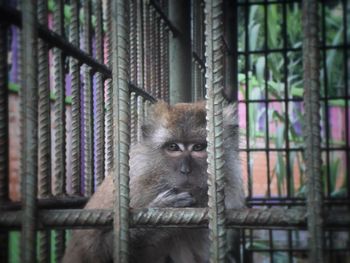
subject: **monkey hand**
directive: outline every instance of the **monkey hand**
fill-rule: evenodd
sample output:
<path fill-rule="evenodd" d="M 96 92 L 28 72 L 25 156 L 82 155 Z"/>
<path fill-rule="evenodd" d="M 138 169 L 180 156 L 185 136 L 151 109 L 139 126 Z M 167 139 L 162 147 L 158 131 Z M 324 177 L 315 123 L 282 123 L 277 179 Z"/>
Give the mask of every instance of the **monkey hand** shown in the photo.
<path fill-rule="evenodd" d="M 195 202 L 195 200 L 191 194 L 187 192 L 178 192 L 178 189 L 174 188 L 172 188 L 161 193 L 150 203 L 149 207 L 173 207 L 177 208 L 182 207 L 191 207 Z"/>

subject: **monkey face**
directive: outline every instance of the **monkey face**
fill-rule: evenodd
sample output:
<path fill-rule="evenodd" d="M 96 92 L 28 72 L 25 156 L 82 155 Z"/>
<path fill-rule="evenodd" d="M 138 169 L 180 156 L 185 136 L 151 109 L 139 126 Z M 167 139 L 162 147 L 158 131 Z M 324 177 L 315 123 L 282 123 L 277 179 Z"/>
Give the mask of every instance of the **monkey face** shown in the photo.
<path fill-rule="evenodd" d="M 190 142 L 173 142 L 165 143 L 162 148 L 164 158 L 171 175 L 167 178 L 173 187 L 181 192 L 189 192 L 194 198 L 197 206 L 201 206 L 205 205 L 207 198 L 206 199 L 207 191 L 207 164 L 206 162 L 207 154 L 206 150 L 207 144 L 205 140 L 204 141 Z"/>

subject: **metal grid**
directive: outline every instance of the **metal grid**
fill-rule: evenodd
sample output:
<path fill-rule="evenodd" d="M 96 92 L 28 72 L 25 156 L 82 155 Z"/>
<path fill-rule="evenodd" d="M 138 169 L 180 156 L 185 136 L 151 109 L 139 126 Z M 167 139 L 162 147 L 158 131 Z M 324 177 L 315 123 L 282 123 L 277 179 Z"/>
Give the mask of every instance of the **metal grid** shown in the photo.
<path fill-rule="evenodd" d="M 320 167 L 307 164 L 317 170 L 308 172 L 309 186 L 317 186 L 310 193 L 317 197 L 309 196 L 307 200 L 293 196 L 290 184 L 293 176 L 287 163 L 287 195 L 280 199 L 272 196 L 270 171 L 267 175 L 267 198 L 254 198 L 252 184 L 253 174 L 248 165 L 248 205 L 281 205 L 289 207 L 299 205 L 303 207 L 284 209 L 245 209 L 225 212 L 223 206 L 223 181 L 220 166 L 221 143 L 220 130 L 223 82 L 227 85 L 237 81 L 229 72 L 236 72 L 235 30 L 230 30 L 230 25 L 239 24 L 227 9 L 244 15 L 246 49 L 236 54 L 245 58 L 245 82 L 248 86 L 249 56 L 261 53 L 267 62 L 271 52 L 281 52 L 283 61 L 287 61 L 289 52 L 298 52 L 301 48 L 289 48 L 285 40 L 281 48 L 269 48 L 267 39 L 268 29 L 268 6 L 276 4 L 282 7 L 282 25 L 286 25 L 288 5 L 300 1 L 264 1 L 260 2 L 238 1 L 236 6 L 224 1 L 192 1 L 192 99 L 196 100 L 208 95 L 208 140 L 213 148 L 209 148 L 210 200 L 208 209 L 169 209 L 128 211 L 128 146 L 140 138 L 140 125 L 148 103 L 158 98 L 169 100 L 169 43 L 182 33 L 168 19 L 168 1 L 89 1 L 51 2 L 39 1 L 24 1 L 20 4 L 1 2 L 0 78 L 3 87 L 12 86 L 8 76 L 14 65 L 8 65 L 9 42 L 17 47 L 18 65 L 20 69 L 17 76 L 22 111 L 21 170 L 23 203 L 10 202 L 9 183 L 10 141 L 13 135 L 9 133 L 9 106 L 11 94 L 6 88 L 0 90 L 0 162 L 1 246 L 1 262 L 8 260 L 9 230 L 22 228 L 21 262 L 35 262 L 37 244 L 39 262 L 46 262 L 51 258 L 50 246 L 54 246 L 56 260 L 60 258 L 64 250 L 66 235 L 59 227 L 93 227 L 113 225 L 115 230 L 115 262 L 127 262 L 128 250 L 127 234 L 129 227 L 141 225 L 209 225 L 211 236 L 211 262 L 225 262 L 225 227 L 244 227 L 251 230 L 242 231 L 242 261 L 248 262 L 254 261 L 253 252 L 269 252 L 269 262 L 274 262 L 274 253 L 288 253 L 288 261 L 292 262 L 294 253 L 308 251 L 295 249 L 291 244 L 296 231 L 286 229 L 289 248 L 277 250 L 273 247 L 275 231 L 267 230 L 270 248 L 258 251 L 248 247 L 255 241 L 255 228 L 305 228 L 308 217 L 310 238 L 310 262 L 324 262 L 322 251 L 324 239 L 318 235 L 324 233 L 331 244 L 337 237 L 331 232 L 323 232 L 323 227 L 346 228 L 350 222 L 348 211 L 321 211 L 322 202 L 332 205 L 333 199 L 321 200 Z M 305 85 L 306 94 L 304 98 L 290 99 L 286 78 L 283 100 L 269 98 L 268 83 L 265 83 L 265 99 L 251 99 L 246 88 L 246 100 L 239 100 L 240 105 L 245 103 L 247 114 L 251 103 L 263 103 L 266 109 L 275 102 L 285 103 L 285 113 L 293 102 L 305 101 L 305 112 L 315 129 L 318 125 L 318 101 L 325 102 L 326 117 L 330 99 L 343 99 L 348 109 L 348 36 L 344 33 L 344 67 L 345 93 L 338 97 L 330 97 L 325 83 L 325 96 L 318 99 L 318 69 L 311 66 L 318 62 L 316 55 L 306 56 L 318 51 L 316 31 L 304 32 L 304 63 L 304 71 L 315 70 L 304 76 L 304 82 L 311 81 L 311 86 Z M 112 167 L 116 173 L 115 186 L 117 197 L 113 211 L 85 211 L 65 208 L 79 208 L 92 193 Z M 248 47 L 249 40 L 248 31 L 249 8 L 259 4 L 264 11 L 264 26 L 265 42 L 261 51 L 251 51 Z M 248 156 L 262 150 L 266 155 L 267 170 L 271 170 L 270 164 L 271 152 L 286 152 L 287 161 L 293 151 L 304 152 L 299 148 L 292 148 L 287 135 L 285 147 L 271 149 L 269 141 L 269 117 L 266 110 L 266 147 L 256 149 L 250 145 L 249 125 L 247 129 L 247 144 L 243 150 Z M 304 5 L 304 29 L 317 27 L 316 2 L 311 1 Z M 311 162 L 320 164 L 321 151 L 306 152 L 320 146 L 320 141 L 306 143 L 305 152 Z M 345 151 L 347 167 L 349 167 L 349 137 L 341 150 Z M 330 141 L 326 135 L 326 147 L 321 149 L 325 152 L 326 160 L 330 159 Z M 347 2 L 343 0 L 344 26 L 347 33 Z M 316 140 L 321 130 L 309 130 L 305 135 Z M 321 49 L 324 55 L 331 49 L 339 48 L 322 43 Z M 323 31 L 325 35 L 325 3 L 321 6 Z M 349 183 L 347 179 L 347 197 L 336 202 L 348 205 Z M 233 100 L 234 92 L 225 85 L 224 93 Z M 347 111 L 345 130 L 349 134 L 348 115 Z M 287 39 L 287 29 L 282 30 L 283 39 Z M 313 205 L 306 214 L 305 204 Z M 330 130 L 327 122 L 325 133 L 329 136 Z M 268 70 L 264 69 L 264 78 L 268 79 Z M 36 230 L 40 230 L 40 238 L 36 239 Z M 286 77 L 288 68 L 286 64 L 283 69 Z M 56 127 L 49 125 L 53 118 Z M 291 125 L 286 117 L 285 126 Z M 50 96 L 50 86 L 55 95 Z M 315 206 L 320 209 L 310 213 Z M 308 110 L 308 105 L 316 106 Z M 50 243 L 54 235 L 54 245 Z M 54 234 L 49 229 L 56 229 Z M 328 183 L 330 171 L 328 167 Z"/>

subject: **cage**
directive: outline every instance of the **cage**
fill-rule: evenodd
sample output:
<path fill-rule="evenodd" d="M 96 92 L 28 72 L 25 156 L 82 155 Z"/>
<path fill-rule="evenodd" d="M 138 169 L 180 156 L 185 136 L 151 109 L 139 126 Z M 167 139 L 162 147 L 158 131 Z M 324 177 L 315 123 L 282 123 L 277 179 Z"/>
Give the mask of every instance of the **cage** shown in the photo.
<path fill-rule="evenodd" d="M 0 262 L 60 262 L 72 229 L 108 227 L 114 228 L 115 262 L 128 262 L 128 230 L 141 225 L 166 226 L 209 227 L 211 235 L 210 262 L 224 262 L 227 255 L 225 246 L 233 242 L 221 234 L 233 228 L 240 231 L 239 253 L 235 254 L 236 262 L 350 262 L 349 202 L 350 188 L 349 75 L 350 3 L 346 0 L 323 1 L 279 0 L 194 0 L 190 1 L 144 0 L 64 0 L 6 1 L 0 3 Z M 219 116 L 208 121 L 208 131 L 214 131 L 222 119 L 222 91 L 229 100 L 237 103 L 241 136 L 240 150 L 247 208 L 225 211 L 223 203 L 211 200 L 208 208 L 130 211 L 128 203 L 128 152 L 130 144 L 140 140 L 140 126 L 150 104 L 160 99 L 173 103 L 207 99 L 207 116 Z M 118 197 L 113 210 L 88 210 L 81 209 L 108 174 L 115 174 L 115 189 Z M 213 169 L 209 189 L 211 195 L 221 195 L 220 171 Z M 207 137 L 209 142 L 220 148 L 215 135 Z M 214 168 L 219 160 L 207 160 Z"/>

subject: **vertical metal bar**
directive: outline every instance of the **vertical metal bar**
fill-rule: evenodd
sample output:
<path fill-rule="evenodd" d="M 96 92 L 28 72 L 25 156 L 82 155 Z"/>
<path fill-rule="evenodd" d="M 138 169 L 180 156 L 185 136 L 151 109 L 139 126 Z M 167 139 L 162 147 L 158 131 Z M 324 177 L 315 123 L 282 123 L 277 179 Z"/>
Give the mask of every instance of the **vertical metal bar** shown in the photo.
<path fill-rule="evenodd" d="M 22 192 L 22 203 L 23 213 L 22 217 L 21 246 L 21 261 L 27 263 L 36 262 L 36 212 L 37 206 L 36 202 L 37 194 L 38 150 L 38 82 L 37 75 L 38 71 L 37 62 L 37 14 L 36 10 L 37 4 L 35 0 L 31 1 L 23 1 L 22 21 L 25 21 L 22 28 L 23 32 L 23 63 L 23 79 L 21 92 L 22 120 L 22 125 L 21 130 L 22 134 L 21 164 Z"/>
<path fill-rule="evenodd" d="M 137 110 L 137 100 L 138 98 L 134 92 L 131 93 L 130 104 L 130 113 L 131 117 L 130 128 L 131 140 L 131 144 L 135 144 L 137 141 L 137 134 L 138 128 L 137 130 L 138 125 Z"/>
<path fill-rule="evenodd" d="M 136 25 L 136 73 L 137 71 L 136 81 L 137 87 L 142 88 L 144 88 L 143 77 L 144 79 L 144 63 L 143 44 L 143 40 L 142 11 L 142 2 L 141 0 L 137 0 L 136 11 L 136 18 L 137 16 Z"/>
<path fill-rule="evenodd" d="M 149 5 L 146 1 L 142 1 L 143 5 L 142 4 L 143 10 L 142 16 L 143 26 L 143 75 L 144 81 L 143 79 L 144 88 L 147 92 L 151 93 L 150 80 L 150 59 L 151 61 L 150 54 L 150 30 L 149 19 L 150 13 L 149 9 L 150 9 Z"/>
<path fill-rule="evenodd" d="M 72 124 L 71 122 L 72 130 L 72 151 L 71 156 L 72 178 L 71 182 L 72 186 L 72 195 L 81 195 L 81 138 L 81 90 L 80 69 L 79 62 L 76 58 L 70 58 L 71 89 L 72 99 Z M 72 13 L 70 25 L 70 41 L 74 46 L 79 47 L 79 0 L 71 0 L 71 11 Z"/>
<path fill-rule="evenodd" d="M 211 241 L 210 252 L 210 262 L 225 262 L 227 250 L 225 226 L 224 186 L 223 157 L 223 114 L 222 110 L 223 102 L 222 90 L 223 80 L 223 65 L 222 42 L 223 31 L 222 22 L 223 18 L 222 1 L 218 0 L 205 0 L 205 43 L 206 65 L 206 76 L 207 102 L 206 106 L 207 112 L 207 130 L 208 152 L 208 184 L 209 188 L 208 193 L 209 199 L 208 203 L 209 209 L 209 228 L 210 232 L 209 236 Z"/>
<path fill-rule="evenodd" d="M 84 190 L 85 196 L 91 196 L 93 190 L 93 186 L 92 182 L 93 178 L 93 149 L 92 126 L 92 118 L 93 114 L 92 107 L 92 79 L 90 66 L 84 65 L 84 69 L 83 74 L 84 78 L 83 95 L 83 99 L 84 107 L 83 105 L 84 127 L 83 129 L 84 133 L 83 137 L 84 139 L 84 182 Z M 87 53 L 91 55 L 91 4 L 90 0 L 88 0 L 83 2 L 83 7 L 84 19 L 83 23 L 84 41 L 84 48 Z"/>
<path fill-rule="evenodd" d="M 164 42 L 164 49 L 163 54 L 161 53 L 163 57 L 162 66 L 163 74 L 162 91 L 162 99 L 168 102 L 169 102 L 169 33 L 167 27 L 166 28 L 163 22 L 163 28 L 161 29 L 164 34 L 163 39 L 162 37 L 162 42 Z M 166 14 L 168 13 L 168 1 L 163 0 L 162 3 L 163 12 Z"/>
<path fill-rule="evenodd" d="M 130 81 L 137 86 L 137 62 L 136 64 L 137 56 L 137 29 L 136 31 L 137 25 L 137 12 L 136 1 L 138 0 L 132 0 L 129 2 L 130 8 L 130 33 L 129 37 L 130 45 Z"/>
<path fill-rule="evenodd" d="M 0 94 L 0 204 L 9 200 L 9 195 L 9 137 L 9 126 L 8 103 L 8 76 L 7 54 L 8 50 L 7 43 L 7 26 L 1 22 L 0 27 Z M 0 254 L 0 262 L 8 262 L 9 235 L 8 231 L 4 230 L 5 231 L 0 231 L 0 251 L 2 251 Z M 6 2 L 2 0 L 0 2 L 2 5 Z"/>
<path fill-rule="evenodd" d="M 150 49 L 147 51 L 149 51 L 150 59 L 150 65 L 149 63 L 150 69 L 150 87 L 151 93 L 155 98 L 156 96 L 156 75 L 155 77 L 156 71 L 156 52 L 155 48 L 156 44 L 155 33 L 155 12 L 153 7 L 149 6 L 149 33 L 149 43 Z"/>
<path fill-rule="evenodd" d="M 96 83 L 95 81 L 96 89 L 96 101 L 95 107 L 96 111 L 94 128 L 95 126 L 95 166 L 96 184 L 97 186 L 101 184 L 104 177 L 104 153 L 105 155 L 104 146 L 104 135 L 105 131 L 104 126 L 104 120 L 105 116 L 104 111 L 104 97 L 103 78 L 102 74 L 98 72 L 96 75 Z M 102 4 L 101 0 L 95 0 L 94 3 L 94 7 L 96 19 L 96 57 L 99 62 L 103 63 L 103 50 L 102 46 L 103 38 L 102 15 Z"/>
<path fill-rule="evenodd" d="M 107 79 L 105 82 L 105 112 L 105 151 L 106 149 L 105 156 L 106 161 L 105 164 L 105 169 L 106 175 L 112 171 L 113 163 L 113 107 L 112 102 L 113 104 L 112 95 L 113 97 L 112 90 L 112 79 Z M 107 0 L 105 1 L 106 23 L 107 32 L 113 32 L 112 31 L 112 27 L 111 4 L 111 0 Z M 106 64 L 110 67 L 112 67 L 112 50 L 111 33 L 106 34 L 106 49 L 107 59 Z"/>
<path fill-rule="evenodd" d="M 54 74 L 55 92 L 56 98 L 54 107 L 55 117 L 54 121 L 56 125 L 55 138 L 55 169 L 54 171 L 55 181 L 54 194 L 62 194 L 66 192 L 65 185 L 65 170 L 66 172 L 65 163 L 65 96 L 64 66 L 64 59 L 62 51 L 57 48 L 54 48 Z M 55 5 L 54 18 L 54 31 L 63 37 L 64 31 L 63 26 L 64 22 L 63 9 L 63 5 L 62 1 L 57 1 Z"/>
<path fill-rule="evenodd" d="M 54 72 L 54 89 L 56 97 L 54 108 L 54 123 L 56 124 L 55 128 L 54 157 L 54 195 L 61 195 L 66 193 L 66 155 L 65 157 L 66 149 L 66 134 L 65 127 L 66 123 L 65 112 L 65 83 L 64 60 L 63 52 L 57 48 L 53 48 Z M 64 19 L 63 10 L 64 6 L 63 1 L 55 1 L 54 20 L 54 31 L 64 37 Z M 63 231 L 57 231 L 55 241 L 56 257 L 56 261 L 58 261 L 63 253 L 65 245 L 65 237 Z"/>
<path fill-rule="evenodd" d="M 145 111 L 145 102 L 142 96 L 139 96 L 137 99 L 137 119 L 137 141 L 140 142 L 142 138 L 142 125 L 144 121 Z"/>
<path fill-rule="evenodd" d="M 130 117 L 129 98 L 129 77 L 128 73 L 129 67 L 129 56 L 128 52 L 129 48 L 128 37 L 129 32 L 128 9 L 128 1 L 124 0 L 117 0 L 112 2 L 112 46 L 114 54 L 112 59 L 113 65 L 112 69 L 113 83 L 113 111 L 116 122 L 114 126 L 114 161 L 114 172 L 113 176 L 115 189 L 114 216 L 114 262 L 122 263 L 128 261 L 129 221 L 129 178 L 128 174 L 129 170 L 129 150 L 130 136 L 129 121 Z"/>
<path fill-rule="evenodd" d="M 46 198 L 51 196 L 51 132 L 50 109 L 50 96 L 49 73 L 48 45 L 41 39 L 38 39 L 38 69 L 39 99 L 38 105 L 39 145 L 39 171 L 38 178 L 39 182 L 38 191 L 39 197 Z M 50 262 L 50 231 L 39 231 L 39 262 L 47 263 Z M 46 0 L 38 0 L 38 22 L 47 27 L 48 8 Z"/>
<path fill-rule="evenodd" d="M 184 0 L 179 0 L 175 1 L 169 1 L 169 19 L 171 22 L 177 29 L 180 33 L 176 36 L 172 37 L 169 42 L 170 72 L 173 74 L 170 74 L 170 103 L 184 102 L 188 102 L 192 99 L 191 90 L 191 30 L 190 1 Z"/>
<path fill-rule="evenodd" d="M 305 137 L 304 135 L 305 144 L 307 199 L 309 246 L 310 251 L 309 262 L 320 263 L 324 262 L 323 255 L 323 230 L 322 207 L 322 192 L 321 169 L 320 132 L 320 119 L 319 112 L 320 108 L 319 101 L 319 70 L 318 29 L 317 0 L 311 0 L 309 1 L 303 1 L 302 6 L 303 43 L 303 66 L 305 118 Z"/>
<path fill-rule="evenodd" d="M 165 82 L 165 65 L 166 61 L 165 44 L 165 38 L 166 34 L 164 22 L 161 20 L 160 19 L 159 30 L 159 60 L 160 66 L 159 71 L 160 69 L 159 75 L 160 79 L 159 81 L 160 89 L 160 93 L 159 97 L 163 99 L 164 101 L 164 90 L 166 89 Z M 163 7 L 163 1 L 160 2 L 161 7 Z"/>

